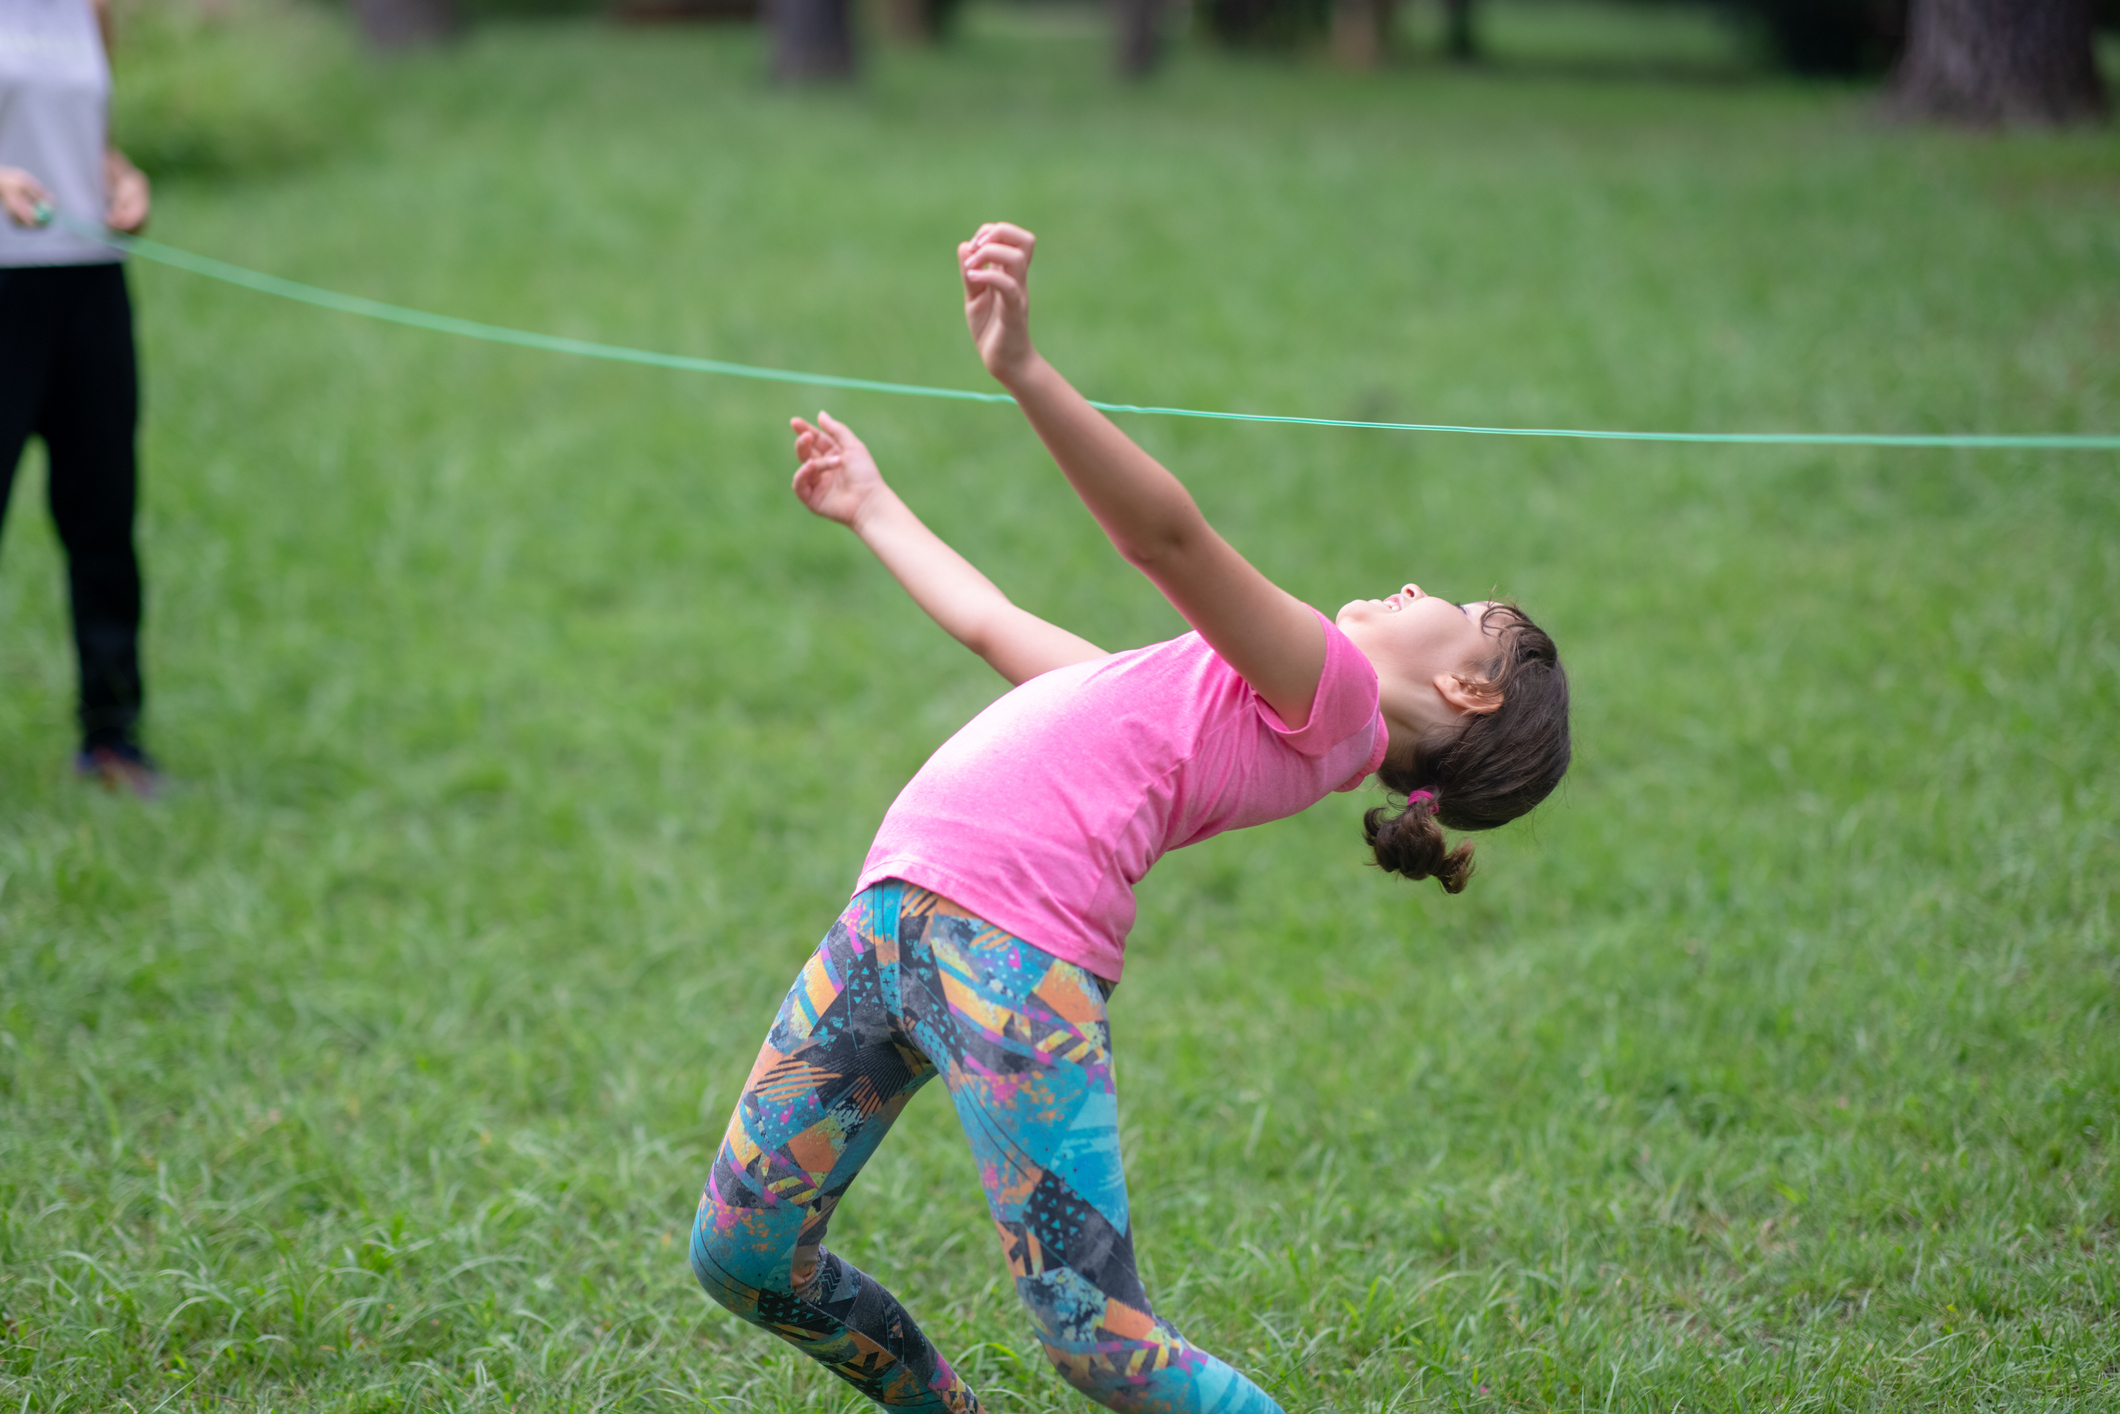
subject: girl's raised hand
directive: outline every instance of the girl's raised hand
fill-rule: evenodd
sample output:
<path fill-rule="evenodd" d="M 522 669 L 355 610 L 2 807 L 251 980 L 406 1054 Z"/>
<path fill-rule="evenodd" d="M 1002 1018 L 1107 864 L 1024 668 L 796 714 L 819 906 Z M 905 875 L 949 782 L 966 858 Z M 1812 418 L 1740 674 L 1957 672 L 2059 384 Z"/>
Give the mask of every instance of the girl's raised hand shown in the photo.
<path fill-rule="evenodd" d="M 822 411 L 815 425 L 800 416 L 790 420 L 796 436 L 795 452 L 802 461 L 793 478 L 792 489 L 812 513 L 849 527 L 876 492 L 887 490 L 872 455 L 851 429 Z"/>
<path fill-rule="evenodd" d="M 1028 273 L 1036 242 L 1034 234 L 1008 223 L 986 223 L 958 247 L 967 323 L 985 367 L 1001 383 L 1009 386 L 1035 356 L 1028 327 Z"/>

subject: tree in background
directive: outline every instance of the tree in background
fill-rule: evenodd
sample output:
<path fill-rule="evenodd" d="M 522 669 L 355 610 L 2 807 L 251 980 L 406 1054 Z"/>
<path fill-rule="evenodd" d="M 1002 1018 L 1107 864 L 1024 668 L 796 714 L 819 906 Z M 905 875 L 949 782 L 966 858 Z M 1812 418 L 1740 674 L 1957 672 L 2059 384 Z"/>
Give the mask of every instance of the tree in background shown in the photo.
<path fill-rule="evenodd" d="M 1473 0 L 1441 0 L 1445 18 L 1444 52 L 1452 61 L 1471 62 L 1479 57 L 1476 35 L 1473 23 Z"/>
<path fill-rule="evenodd" d="M 1116 66 L 1121 75 L 1128 78 L 1145 78 L 1160 65 L 1163 49 L 1163 0 L 1113 0 Z"/>
<path fill-rule="evenodd" d="M 1197 0 L 1196 12 L 1208 33 L 1218 42 L 1236 49 L 1290 50 L 1310 41 L 1326 30 L 1328 11 L 1334 0 Z"/>
<path fill-rule="evenodd" d="M 2107 110 L 2107 98 L 2095 57 L 2095 9 L 2093 0 L 1912 0 L 1905 52 L 1892 78 L 1888 101 L 1890 110 L 1903 116 L 1987 125 L 2021 122 L 2064 123 L 2102 117 Z"/>
<path fill-rule="evenodd" d="M 1777 65 L 1791 72 L 1808 75 L 1848 77 L 1883 74 L 1899 51 L 1904 32 L 1906 0 L 1743 0 L 1743 7 L 1752 14 Z"/>
<path fill-rule="evenodd" d="M 1337 61 L 1352 68 L 1374 68 L 1389 60 L 1401 10 L 1401 0 L 1195 0 L 1203 27 L 1218 41 L 1230 47 L 1275 50 L 1295 49 L 1329 33 L 1330 50 Z M 1453 60 L 1468 61 L 1479 57 L 1473 21 L 1473 0 L 1438 0 L 1444 17 L 1444 53 Z"/>
<path fill-rule="evenodd" d="M 460 18 L 452 0 L 352 0 L 352 7 L 362 32 L 370 44 L 383 49 L 397 49 L 436 42 L 454 35 L 460 27 Z"/>
<path fill-rule="evenodd" d="M 766 14 L 772 35 L 772 70 L 778 80 L 796 83 L 845 81 L 857 72 L 857 59 L 848 0 L 767 0 Z"/>
<path fill-rule="evenodd" d="M 1397 0 L 1334 0 L 1331 15 L 1331 47 L 1335 59 L 1344 66 L 1364 69 L 1378 67 L 1388 58 L 1397 17 Z"/>
<path fill-rule="evenodd" d="M 882 0 L 881 16 L 884 32 L 895 42 L 917 45 L 931 45 L 947 37 L 962 7 L 962 0 Z"/>

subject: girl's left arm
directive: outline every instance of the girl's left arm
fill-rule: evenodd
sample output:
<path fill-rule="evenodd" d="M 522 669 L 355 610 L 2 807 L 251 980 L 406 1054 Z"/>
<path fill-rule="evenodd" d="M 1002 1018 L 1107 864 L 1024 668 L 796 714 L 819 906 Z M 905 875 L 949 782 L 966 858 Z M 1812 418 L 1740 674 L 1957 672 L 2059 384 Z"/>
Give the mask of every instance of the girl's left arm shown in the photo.
<path fill-rule="evenodd" d="M 1035 239 L 1027 230 L 991 223 L 959 247 L 967 320 L 986 367 L 1014 397 L 1059 466 L 1120 553 L 1151 580 L 1175 608 L 1292 729 L 1307 725 L 1325 663 L 1326 640 L 1316 612 L 1267 578 L 1214 530 L 1182 483 L 1087 402 L 1034 348 L 1028 332 L 1028 275 Z"/>

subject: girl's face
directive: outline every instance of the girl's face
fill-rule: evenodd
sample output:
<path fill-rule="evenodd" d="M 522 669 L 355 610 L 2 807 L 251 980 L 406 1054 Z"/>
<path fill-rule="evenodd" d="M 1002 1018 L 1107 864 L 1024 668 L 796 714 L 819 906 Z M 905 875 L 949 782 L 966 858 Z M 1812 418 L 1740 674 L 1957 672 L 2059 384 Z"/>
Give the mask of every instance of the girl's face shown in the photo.
<path fill-rule="evenodd" d="M 1408 584 L 1382 600 L 1354 600 L 1340 609 L 1336 626 L 1362 651 L 1378 674 L 1383 711 L 1396 739 L 1403 730 L 1418 736 L 1447 725 L 1467 711 L 1493 710 L 1465 689 L 1484 680 L 1498 652 L 1500 624 L 1490 631 L 1481 622 L 1492 601 L 1477 601 L 1461 605 L 1427 595 L 1417 585 Z"/>

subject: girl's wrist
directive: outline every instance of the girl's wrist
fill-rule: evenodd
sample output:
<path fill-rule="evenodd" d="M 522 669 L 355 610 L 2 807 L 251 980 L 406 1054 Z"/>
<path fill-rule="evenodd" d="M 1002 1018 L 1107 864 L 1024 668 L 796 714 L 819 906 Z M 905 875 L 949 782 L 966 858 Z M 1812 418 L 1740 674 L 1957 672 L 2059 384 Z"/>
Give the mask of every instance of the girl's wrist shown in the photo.
<path fill-rule="evenodd" d="M 904 505 L 887 484 L 880 483 L 865 496 L 846 524 L 865 544 L 870 542 L 872 532 L 891 519 L 895 512 L 905 510 Z"/>
<path fill-rule="evenodd" d="M 998 382 L 1009 392 L 1020 399 L 1051 368 L 1034 348 L 1012 368 L 990 370 Z"/>

